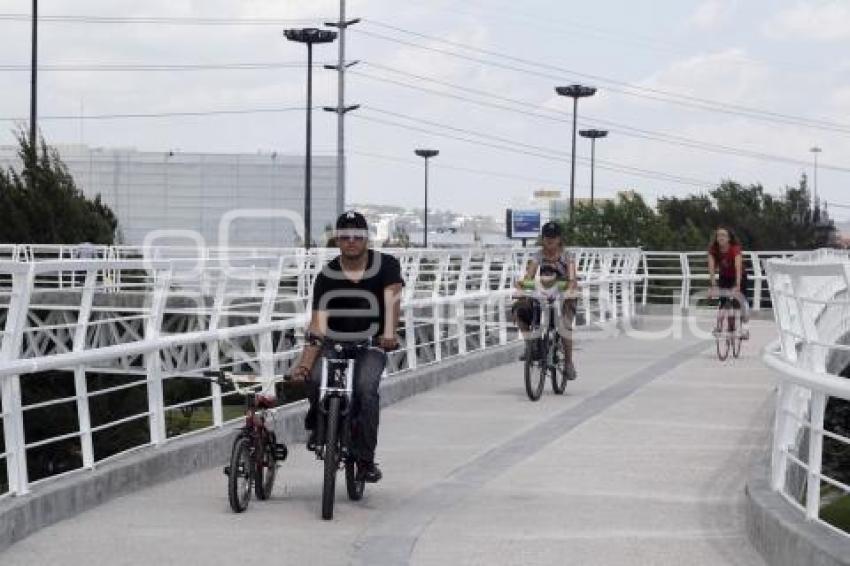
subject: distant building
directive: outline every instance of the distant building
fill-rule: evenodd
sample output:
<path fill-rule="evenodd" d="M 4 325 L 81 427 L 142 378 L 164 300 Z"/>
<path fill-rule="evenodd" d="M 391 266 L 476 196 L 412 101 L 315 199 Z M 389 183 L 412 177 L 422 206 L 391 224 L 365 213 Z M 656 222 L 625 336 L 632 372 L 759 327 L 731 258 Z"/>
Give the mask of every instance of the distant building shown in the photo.
<path fill-rule="evenodd" d="M 58 150 L 80 190 L 91 199 L 99 193 L 103 200 L 117 215 L 124 243 L 139 246 L 155 230 L 182 230 L 199 233 L 205 246 L 223 245 L 219 237 L 222 217 L 231 212 L 236 218 L 228 231 L 228 245 L 264 247 L 291 246 L 300 243 L 292 222 L 279 216 L 283 210 L 302 216 L 304 208 L 304 158 L 300 156 L 269 154 L 211 154 L 168 152 L 143 152 L 130 149 L 104 149 L 81 146 L 59 146 Z M 312 229 L 314 241 L 322 245 L 325 227 L 333 224 L 336 216 L 336 157 L 314 156 L 312 180 Z M 0 167 L 17 163 L 17 147 L 0 147 Z M 160 244 L 194 245 L 187 233 L 181 237 L 159 240 Z"/>

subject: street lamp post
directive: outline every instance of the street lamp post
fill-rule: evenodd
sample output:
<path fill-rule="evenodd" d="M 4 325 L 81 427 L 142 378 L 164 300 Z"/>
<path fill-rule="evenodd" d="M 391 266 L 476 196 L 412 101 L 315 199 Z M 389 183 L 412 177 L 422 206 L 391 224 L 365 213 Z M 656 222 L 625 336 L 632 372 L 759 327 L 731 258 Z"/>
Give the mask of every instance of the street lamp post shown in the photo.
<path fill-rule="evenodd" d="M 312 90 L 313 44 L 332 43 L 338 37 L 336 32 L 314 28 L 284 30 L 284 35 L 288 40 L 306 44 L 308 51 L 307 78 L 306 133 L 305 192 L 304 214 L 305 230 L 305 248 L 310 248 L 312 235 L 311 226 L 312 155 Z"/>
<path fill-rule="evenodd" d="M 608 131 L 593 129 L 581 130 L 579 133 L 582 137 L 591 139 L 592 148 L 591 157 L 591 207 L 594 203 L 595 169 L 595 144 L 597 139 L 604 138 L 608 135 Z"/>
<path fill-rule="evenodd" d="M 821 148 L 817 146 L 813 146 L 810 150 L 814 157 L 814 166 L 813 189 L 814 206 L 818 208 L 818 187 L 817 183 L 818 163 L 818 154 L 822 152 Z"/>
<path fill-rule="evenodd" d="M 423 242 L 424 248 L 428 249 L 428 185 L 429 163 L 430 159 L 439 155 L 439 150 L 417 149 L 414 154 L 425 159 L 425 200 L 424 223 L 424 237 Z"/>
<path fill-rule="evenodd" d="M 38 43 L 37 39 L 38 23 L 38 0 L 33 0 L 32 5 L 32 25 L 31 48 L 31 88 L 30 111 L 30 138 L 32 158 L 34 167 L 38 152 L 37 147 L 37 78 L 38 66 L 37 49 Z"/>
<path fill-rule="evenodd" d="M 574 105 L 573 112 L 572 147 L 571 171 L 570 194 L 570 219 L 573 219 L 574 205 L 575 167 L 576 157 L 576 142 L 577 120 L 578 99 L 593 96 L 598 89 L 591 87 L 575 84 L 570 86 L 556 87 L 556 92 L 558 95 L 572 97 Z"/>

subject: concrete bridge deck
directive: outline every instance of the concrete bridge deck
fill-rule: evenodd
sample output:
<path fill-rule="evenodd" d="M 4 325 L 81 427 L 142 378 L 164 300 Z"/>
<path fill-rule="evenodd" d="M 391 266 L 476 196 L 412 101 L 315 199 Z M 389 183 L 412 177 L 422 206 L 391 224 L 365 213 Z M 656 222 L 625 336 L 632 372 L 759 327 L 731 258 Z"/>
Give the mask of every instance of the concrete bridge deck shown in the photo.
<path fill-rule="evenodd" d="M 335 521 L 320 521 L 321 464 L 300 445 L 293 447 L 289 460 L 281 467 L 272 500 L 252 503 L 246 514 L 234 515 L 228 508 L 224 477 L 218 468 L 125 496 L 29 536 L 0 554 L 2 566 L 46 564 L 81 565 L 289 564 L 450 565 L 458 564 L 705 565 L 756 565 L 764 563 L 748 542 L 744 527 L 744 486 L 751 463 L 769 446 L 774 380 L 759 358 L 760 349 L 776 335 L 771 322 L 755 321 L 742 359 L 720 363 L 715 356 L 713 343 L 687 335 L 682 339 L 645 340 L 623 336 L 594 341 L 592 333 L 583 335 L 576 357 L 580 375 L 562 398 L 547 391 L 540 403 L 531 403 L 525 395 L 519 362 L 481 373 L 406 400 L 383 410 L 379 457 L 385 477 L 378 486 L 368 486 L 364 501 L 350 504 L 340 486 Z M 678 323 L 668 318 L 652 318 L 646 323 L 654 329 Z"/>

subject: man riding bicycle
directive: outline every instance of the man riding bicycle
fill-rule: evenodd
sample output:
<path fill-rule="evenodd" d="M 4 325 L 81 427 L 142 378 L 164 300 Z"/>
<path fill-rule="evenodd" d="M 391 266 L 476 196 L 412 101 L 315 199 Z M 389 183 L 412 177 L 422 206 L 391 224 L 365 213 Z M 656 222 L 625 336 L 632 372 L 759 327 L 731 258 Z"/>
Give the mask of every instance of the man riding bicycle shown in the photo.
<path fill-rule="evenodd" d="M 341 254 L 325 265 L 316 279 L 313 291 L 311 320 L 306 333 L 308 340 L 298 363 L 291 373 L 295 379 L 306 379 L 307 393 L 310 406 L 304 423 L 310 434 L 308 449 L 315 445 L 315 434 L 322 363 L 316 363 L 322 352 L 322 344 L 325 338 L 338 342 L 361 342 L 369 340 L 380 349 L 370 348 L 360 352 L 355 361 L 353 412 L 353 453 L 359 464 L 358 480 L 374 483 L 383 477 L 374 459 L 378 436 L 380 401 L 379 390 L 380 378 L 386 364 L 386 352 L 398 348 L 397 330 L 399 319 L 401 290 L 404 284 L 398 260 L 392 256 L 369 249 L 368 225 L 364 216 L 356 212 L 346 212 L 337 219 L 335 239 Z"/>
<path fill-rule="evenodd" d="M 576 299 L 572 298 L 577 288 L 576 264 L 573 255 L 565 250 L 561 227 L 557 222 L 549 221 L 541 228 L 542 248 L 534 254 L 528 263 L 524 278 L 517 282 L 517 289 L 522 291 L 524 283 L 538 281 L 545 289 L 560 284 L 565 284 L 567 298 L 562 303 L 559 327 L 565 350 L 565 374 L 570 381 L 576 379 L 577 375 L 572 359 L 573 342 L 572 337 L 572 325 L 576 310 Z M 523 335 L 527 334 L 535 320 L 535 312 L 540 312 L 539 300 L 529 297 L 521 297 L 513 305 L 514 320 Z"/>
<path fill-rule="evenodd" d="M 730 304 L 735 309 L 741 311 L 741 336 L 744 340 L 749 338 L 749 331 L 747 327 L 749 320 L 749 304 L 744 292 L 747 286 L 747 275 L 743 265 L 742 247 L 734 232 L 729 228 L 721 226 L 716 229 L 708 250 L 709 288 L 710 299 L 720 295 L 721 308 Z M 718 273 L 720 278 L 715 278 Z"/>

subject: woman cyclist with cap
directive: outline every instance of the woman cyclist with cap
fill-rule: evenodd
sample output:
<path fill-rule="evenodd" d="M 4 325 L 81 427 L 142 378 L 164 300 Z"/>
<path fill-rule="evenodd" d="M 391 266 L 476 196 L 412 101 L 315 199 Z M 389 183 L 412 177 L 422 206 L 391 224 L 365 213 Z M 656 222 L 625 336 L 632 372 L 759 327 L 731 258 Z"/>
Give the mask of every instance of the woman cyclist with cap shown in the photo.
<path fill-rule="evenodd" d="M 516 283 L 517 290 L 522 290 L 524 282 L 534 281 L 538 276 L 542 284 L 551 285 L 561 281 L 567 283 L 567 296 L 572 296 L 577 288 L 576 266 L 574 258 L 565 248 L 561 227 L 557 222 L 549 221 L 542 228 L 542 246 L 532 257 L 528 263 L 524 278 Z M 573 297 L 563 300 L 560 333 L 564 344 L 565 358 L 565 374 L 569 380 L 574 380 L 577 375 L 572 359 L 573 344 L 572 337 L 572 325 L 576 310 L 576 301 Z M 520 297 L 513 306 L 515 322 L 524 335 L 531 329 L 537 300 L 529 297 Z"/>

